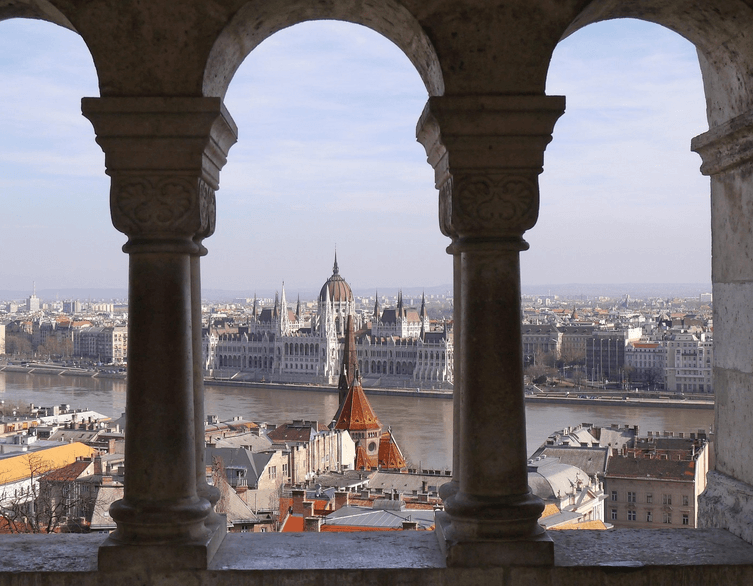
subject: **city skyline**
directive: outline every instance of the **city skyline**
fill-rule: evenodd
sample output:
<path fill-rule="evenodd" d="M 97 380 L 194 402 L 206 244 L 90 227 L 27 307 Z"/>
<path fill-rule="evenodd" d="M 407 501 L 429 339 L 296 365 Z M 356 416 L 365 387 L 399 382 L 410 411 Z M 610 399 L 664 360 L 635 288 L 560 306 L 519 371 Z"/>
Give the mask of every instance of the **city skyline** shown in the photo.
<path fill-rule="evenodd" d="M 247 58 L 231 85 L 225 103 L 240 128 L 239 142 L 231 149 L 218 194 L 217 233 L 205 243 L 210 251 L 202 266 L 204 289 L 277 289 L 284 280 L 299 289 L 319 287 L 329 274 L 336 245 L 343 276 L 357 289 L 443 286 L 452 282 L 452 262 L 444 250 L 449 241 L 439 233 L 432 170 L 413 134 L 427 94 L 410 62 L 389 41 L 362 27 L 329 21 L 298 25 L 274 35 Z M 562 283 L 710 283 L 709 181 L 698 173 L 700 158 L 689 151 L 689 139 L 705 130 L 705 106 L 695 49 L 673 32 L 636 21 L 618 21 L 588 27 L 562 42 L 553 56 L 547 93 L 567 95 L 568 109 L 555 128 L 541 179 L 541 211 L 538 225 L 525 235 L 532 248 L 521 255 L 523 287 Z M 85 45 L 74 33 L 42 22 L 8 21 L 0 23 L 0 73 L 5 81 L 0 94 L 7 111 L 0 121 L 0 184 L 5 196 L 0 289 L 29 290 L 35 280 L 39 289 L 80 287 L 126 288 L 127 256 L 119 251 L 126 238 L 111 227 L 108 206 L 109 183 L 90 123 L 80 115 L 80 97 L 98 95 L 95 72 Z"/>

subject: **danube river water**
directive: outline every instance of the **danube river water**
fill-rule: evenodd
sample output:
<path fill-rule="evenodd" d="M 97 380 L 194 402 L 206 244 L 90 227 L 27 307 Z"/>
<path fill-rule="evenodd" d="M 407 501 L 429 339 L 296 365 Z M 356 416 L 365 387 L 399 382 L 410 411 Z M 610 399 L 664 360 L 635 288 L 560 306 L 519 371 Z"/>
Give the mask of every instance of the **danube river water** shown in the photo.
<path fill-rule="evenodd" d="M 686 432 L 709 428 L 713 423 L 713 409 L 587 405 L 552 405 L 536 403 L 526 406 L 528 454 L 536 450 L 553 431 L 584 422 L 607 426 L 613 423 L 639 426 L 641 431 L 664 431 Z M 369 399 L 383 425 L 391 427 L 407 459 L 414 465 L 434 469 L 450 469 L 452 457 L 452 401 L 445 399 L 372 395 Z M 224 418 L 239 416 L 249 420 L 278 423 L 301 418 L 329 423 L 337 409 L 337 392 L 301 391 L 273 388 L 247 388 L 206 385 L 205 412 Z M 0 398 L 6 405 L 31 403 L 46 406 L 65 403 L 74 408 L 88 408 L 114 418 L 125 412 L 126 384 L 124 380 L 0 372 Z M 506 429 L 499 427 L 499 449 L 504 449 Z"/>

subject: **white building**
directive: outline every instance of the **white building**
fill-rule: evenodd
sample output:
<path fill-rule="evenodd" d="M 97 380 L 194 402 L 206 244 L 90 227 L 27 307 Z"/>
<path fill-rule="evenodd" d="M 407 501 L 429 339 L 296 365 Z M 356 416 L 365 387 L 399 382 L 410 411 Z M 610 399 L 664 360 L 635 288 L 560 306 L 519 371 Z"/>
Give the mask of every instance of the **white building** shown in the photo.
<path fill-rule="evenodd" d="M 283 283 L 281 296 L 275 298 L 274 307 L 258 310 L 255 300 L 248 324 L 233 328 L 204 330 L 202 347 L 204 370 L 210 376 L 271 382 L 336 384 L 340 370 L 347 317 L 352 315 L 356 330 L 356 345 L 360 371 L 367 386 L 416 387 L 450 387 L 453 380 L 453 333 L 444 325 L 440 331 L 432 331 L 424 299 L 420 310 L 405 307 L 399 294 L 397 308 L 381 310 L 377 301 L 370 329 L 363 329 L 355 310 L 355 303 L 351 288 L 339 273 L 336 256 L 332 274 L 321 288 L 316 311 L 306 324 L 298 301 L 295 312 L 288 307 Z"/>
<path fill-rule="evenodd" d="M 711 332 L 692 332 L 685 330 L 678 331 L 669 333 L 666 337 L 666 353 L 665 388 L 670 391 L 696 393 L 713 393 L 713 340 Z"/>

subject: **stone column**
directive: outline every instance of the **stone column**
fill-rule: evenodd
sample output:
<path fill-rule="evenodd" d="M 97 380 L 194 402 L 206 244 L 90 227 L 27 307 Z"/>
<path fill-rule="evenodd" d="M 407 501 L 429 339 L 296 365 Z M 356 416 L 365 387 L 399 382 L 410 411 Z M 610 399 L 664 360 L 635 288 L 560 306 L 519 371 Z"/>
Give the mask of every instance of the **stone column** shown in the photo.
<path fill-rule="evenodd" d="M 457 492 L 446 500 L 446 515 L 438 515 L 437 528 L 450 566 L 545 565 L 553 563 L 553 544 L 537 522 L 544 505 L 528 488 L 521 330 L 519 252 L 529 247 L 521 236 L 536 223 L 538 211 L 538 175 L 542 170 L 544 152 L 555 123 L 564 110 L 564 98 L 540 96 L 465 96 L 430 98 L 419 124 L 420 129 L 436 128 L 420 134 L 432 162 L 440 192 L 440 224 L 446 234 L 455 235 L 453 252 L 460 254 L 460 319 L 454 332 L 460 368 L 455 380 L 459 401 L 454 408 L 459 411 Z"/>
<path fill-rule="evenodd" d="M 209 501 L 211 506 L 210 512 L 205 521 L 207 528 L 214 537 L 211 548 L 211 554 L 215 552 L 227 531 L 226 515 L 218 515 L 213 509 L 221 497 L 219 488 L 208 484 L 206 478 L 206 459 L 204 389 L 204 375 L 202 343 L 201 284 L 200 267 L 201 257 L 207 254 L 207 250 L 202 243 L 203 238 L 210 236 L 214 230 L 214 222 L 211 222 L 204 233 L 198 236 L 195 240 L 199 250 L 191 256 L 191 300 L 192 322 L 193 379 L 194 392 L 193 396 L 194 408 L 196 475 L 196 484 L 198 496 Z"/>
<path fill-rule="evenodd" d="M 715 469 L 707 474 L 707 490 L 699 497 L 698 526 L 724 528 L 753 544 L 753 527 L 749 521 L 753 516 L 753 433 L 749 415 L 753 410 L 753 313 L 750 308 L 753 297 L 753 230 L 753 110 L 726 122 L 693 139 L 690 147 L 702 157 L 701 172 L 711 178 L 712 274 L 713 292 L 714 344 L 713 384 L 716 402 L 714 435 Z"/>
<path fill-rule="evenodd" d="M 167 569 L 205 568 L 223 537 L 216 524 L 209 527 L 211 503 L 197 492 L 197 450 L 195 398 L 195 341 L 195 315 L 196 291 L 200 291 L 199 274 L 191 266 L 201 249 L 199 242 L 214 229 L 214 195 L 229 147 L 234 143 L 238 132 L 219 98 L 84 98 L 82 111 L 94 126 L 111 180 L 110 205 L 114 226 L 129 237 L 123 249 L 129 256 L 129 346 L 126 406 L 125 455 L 127 469 L 123 499 L 112 504 L 110 512 L 118 527 L 99 550 L 99 568 L 113 571 L 125 565 Z"/>

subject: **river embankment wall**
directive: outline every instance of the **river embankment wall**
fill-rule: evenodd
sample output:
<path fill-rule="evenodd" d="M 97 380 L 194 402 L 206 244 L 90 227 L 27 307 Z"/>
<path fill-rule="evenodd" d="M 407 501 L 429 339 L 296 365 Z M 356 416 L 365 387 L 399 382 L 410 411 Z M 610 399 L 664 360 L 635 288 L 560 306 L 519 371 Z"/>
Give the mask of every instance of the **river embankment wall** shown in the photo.
<path fill-rule="evenodd" d="M 525 398 L 527 403 L 535 403 L 569 405 L 633 406 L 639 408 L 669 407 L 695 409 L 713 409 L 714 403 L 713 398 L 682 398 L 662 397 L 658 398 L 614 396 L 584 397 L 542 393 L 537 395 L 527 394 Z M 122 372 L 93 369 L 86 369 L 40 365 L 0 365 L 0 372 L 10 372 L 59 376 L 76 376 L 119 379 L 125 379 L 126 375 Z M 306 384 L 241 381 L 227 379 L 205 378 L 205 384 L 220 387 L 272 389 L 277 388 L 286 390 L 331 393 L 337 393 L 337 388 L 333 386 Z M 369 395 L 375 395 L 451 399 L 454 393 L 450 390 L 432 390 L 377 388 L 370 387 L 363 390 Z"/>

